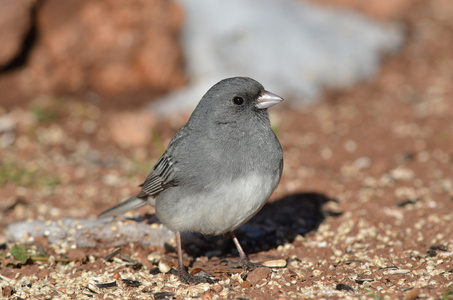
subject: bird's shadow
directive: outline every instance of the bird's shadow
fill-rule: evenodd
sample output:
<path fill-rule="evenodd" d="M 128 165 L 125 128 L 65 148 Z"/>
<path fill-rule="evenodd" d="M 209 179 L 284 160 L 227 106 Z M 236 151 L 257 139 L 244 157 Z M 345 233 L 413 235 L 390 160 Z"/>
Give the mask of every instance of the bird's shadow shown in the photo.
<path fill-rule="evenodd" d="M 323 210 L 323 205 L 330 201 L 337 201 L 319 193 L 300 193 L 287 196 L 275 201 L 266 204 L 261 211 L 248 222 L 242 226 L 238 228 L 235 232 L 246 253 L 250 254 L 269 250 L 293 241 L 297 235 L 304 235 L 311 231 L 315 231 L 327 216 L 335 216 L 342 213 Z M 184 233 L 182 239 L 184 252 L 194 257 L 204 256 L 211 257 L 215 256 L 220 257 L 237 256 L 238 254 L 233 242 L 230 236 L 204 236 L 200 234 L 192 233 Z"/>

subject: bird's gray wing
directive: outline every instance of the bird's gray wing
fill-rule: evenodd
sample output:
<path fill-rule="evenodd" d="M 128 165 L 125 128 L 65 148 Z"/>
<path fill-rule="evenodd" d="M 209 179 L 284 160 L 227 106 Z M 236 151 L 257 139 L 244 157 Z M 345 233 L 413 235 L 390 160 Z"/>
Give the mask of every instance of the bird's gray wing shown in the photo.
<path fill-rule="evenodd" d="M 146 198 L 150 196 L 155 196 L 166 189 L 177 184 L 174 177 L 174 170 L 172 161 L 172 157 L 165 153 L 159 160 L 148 175 L 144 183 L 139 186 L 143 188 L 137 196 L 139 198 Z"/>
<path fill-rule="evenodd" d="M 172 154 L 177 146 L 187 135 L 187 130 L 183 126 L 175 135 L 171 141 L 166 152 L 165 152 L 152 169 L 145 180 L 143 184 L 140 185 L 142 188 L 139 194 L 124 201 L 105 211 L 98 216 L 100 218 L 104 218 L 119 215 L 131 210 L 139 208 L 147 204 L 154 205 L 155 199 L 159 193 L 169 188 L 178 184 L 175 178 L 175 170 L 173 166 Z"/>
<path fill-rule="evenodd" d="M 140 198 L 152 196 L 157 196 L 161 192 L 172 186 L 177 185 L 173 156 L 178 145 L 183 142 L 188 135 L 189 129 L 185 126 L 178 130 L 170 142 L 166 151 L 158 161 L 148 175 L 144 183 L 139 186 L 143 188 L 136 197 Z"/>

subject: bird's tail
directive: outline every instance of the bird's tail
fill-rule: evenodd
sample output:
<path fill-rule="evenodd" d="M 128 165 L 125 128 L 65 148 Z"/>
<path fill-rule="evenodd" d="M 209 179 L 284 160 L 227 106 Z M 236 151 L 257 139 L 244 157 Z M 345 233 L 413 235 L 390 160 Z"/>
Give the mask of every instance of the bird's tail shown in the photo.
<path fill-rule="evenodd" d="M 137 209 L 147 204 L 151 204 L 152 206 L 152 202 L 148 202 L 148 199 L 144 199 L 134 196 L 112 207 L 101 213 L 98 217 L 99 218 L 104 218 L 111 217 L 125 213 L 131 210 Z"/>

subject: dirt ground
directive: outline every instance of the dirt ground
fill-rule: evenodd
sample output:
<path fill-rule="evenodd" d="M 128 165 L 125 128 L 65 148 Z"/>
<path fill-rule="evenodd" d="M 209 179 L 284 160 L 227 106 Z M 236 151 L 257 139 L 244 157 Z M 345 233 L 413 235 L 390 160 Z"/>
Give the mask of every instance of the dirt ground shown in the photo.
<path fill-rule="evenodd" d="M 263 210 L 238 235 L 252 260 L 269 266 L 248 273 L 231 267 L 224 260 L 236 260 L 236 253 L 229 237 L 205 238 L 199 236 L 185 243 L 185 261 L 192 273 L 205 272 L 220 280 L 214 284 L 185 285 L 167 270 L 177 263 L 173 241 L 165 247 L 142 246 L 138 243 L 124 245 L 113 259 L 105 258 L 115 249 L 105 247 L 73 249 L 48 243 L 47 238 L 38 238 L 12 250 L 13 244 L 7 243 L 5 233 L 8 223 L 27 220 L 57 220 L 61 218 L 92 218 L 113 204 L 137 192 L 140 184 L 177 129 L 186 122 L 188 115 L 173 117 L 167 120 L 147 119 L 139 108 L 131 106 L 127 112 L 97 107 L 72 98 L 40 96 L 19 107 L 0 108 L 0 118 L 15 125 L 1 134 L 0 181 L 0 285 L 3 297 L 15 299 L 181 299 L 185 297 L 263 299 L 315 298 L 342 299 L 453 299 L 453 6 L 447 1 L 425 1 L 411 7 L 403 16 L 408 27 L 407 44 L 397 56 L 387 58 L 380 73 L 374 78 L 346 91 L 330 92 L 318 103 L 297 111 L 284 107 L 271 108 L 271 119 L 284 150 L 285 167 L 281 183 Z M 130 121 L 144 119 L 147 140 L 127 144 L 128 136 L 135 138 Z M 118 132 L 113 125 L 118 118 L 125 121 L 124 130 Z M 137 210 L 131 215 L 150 216 L 152 208 Z M 29 247 L 23 259 L 18 259 L 21 246 Z"/>

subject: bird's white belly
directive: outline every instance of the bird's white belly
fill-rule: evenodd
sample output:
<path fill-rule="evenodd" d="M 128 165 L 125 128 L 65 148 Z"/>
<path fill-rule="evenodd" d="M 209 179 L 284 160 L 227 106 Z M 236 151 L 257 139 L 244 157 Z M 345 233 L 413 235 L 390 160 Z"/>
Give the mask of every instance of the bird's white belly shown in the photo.
<path fill-rule="evenodd" d="M 205 191 L 201 191 L 194 195 L 184 195 L 178 202 L 168 201 L 172 203 L 171 207 L 158 201 L 156 208 L 157 215 L 161 222 L 174 231 L 187 231 L 200 232 L 207 235 L 220 235 L 234 230 L 238 227 L 246 222 L 260 210 L 276 187 L 280 176 L 276 176 L 257 174 L 247 176 L 235 179 L 220 184 L 214 188 L 210 188 Z M 162 200 L 167 202 L 169 199 Z"/>

